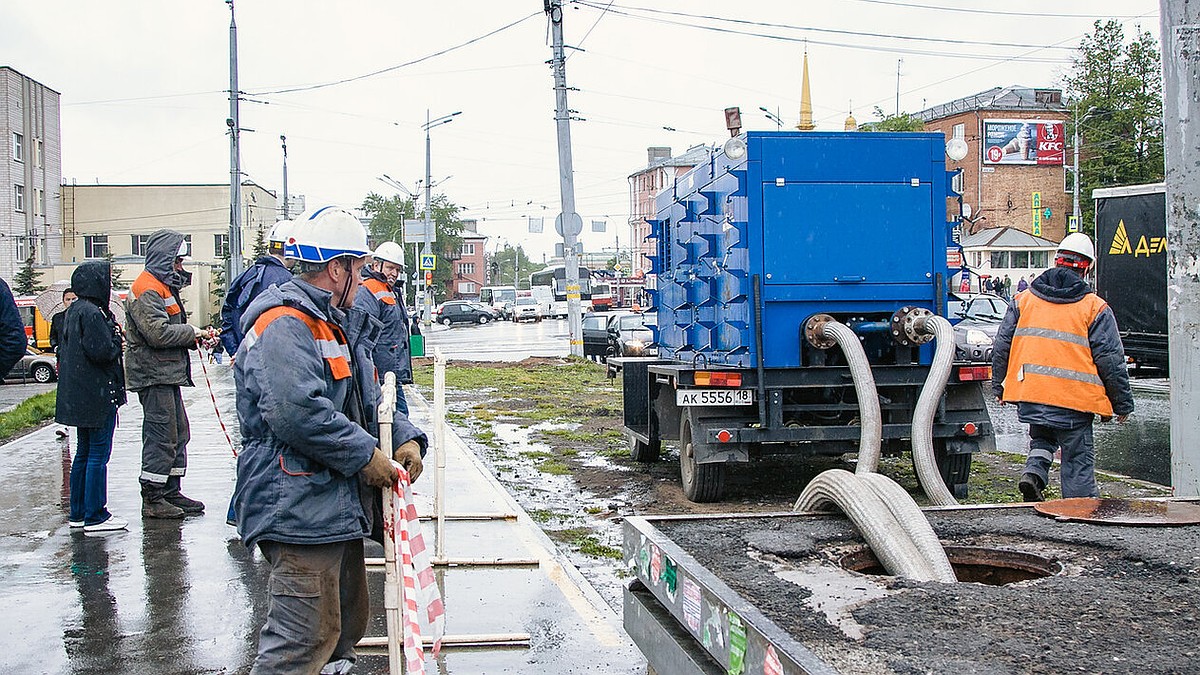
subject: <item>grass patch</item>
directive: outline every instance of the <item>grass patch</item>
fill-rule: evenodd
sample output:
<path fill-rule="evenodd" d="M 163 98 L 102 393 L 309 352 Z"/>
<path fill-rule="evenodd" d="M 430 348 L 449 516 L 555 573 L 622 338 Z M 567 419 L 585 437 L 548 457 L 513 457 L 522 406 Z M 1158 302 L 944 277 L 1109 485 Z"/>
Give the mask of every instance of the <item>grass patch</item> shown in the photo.
<path fill-rule="evenodd" d="M 16 406 L 13 410 L 6 413 L 0 414 L 0 440 L 8 439 L 40 426 L 47 421 L 53 419 L 55 413 L 56 397 L 56 391 L 50 391 L 30 397 Z"/>
<path fill-rule="evenodd" d="M 500 443 L 496 434 L 492 429 L 482 429 L 475 432 L 474 435 L 477 441 L 486 446 L 495 448 L 500 446 Z"/>
<path fill-rule="evenodd" d="M 575 550 L 588 556 L 621 560 L 623 556 L 620 549 L 602 544 L 589 528 L 583 527 L 576 527 L 556 530 L 546 530 L 546 534 L 553 540 L 570 545 Z"/>
<path fill-rule="evenodd" d="M 546 451 L 525 450 L 518 453 L 523 457 L 531 459 L 537 459 L 546 460 L 555 458 L 556 454 Z"/>
<path fill-rule="evenodd" d="M 542 472 L 553 475 L 571 475 L 571 468 L 563 462 L 556 459 L 548 459 L 537 463 L 537 469 Z"/>
<path fill-rule="evenodd" d="M 567 514 L 563 514 L 549 509 L 535 509 L 528 512 L 531 518 L 535 521 L 541 524 L 547 523 L 553 519 L 563 519 L 567 517 Z"/>

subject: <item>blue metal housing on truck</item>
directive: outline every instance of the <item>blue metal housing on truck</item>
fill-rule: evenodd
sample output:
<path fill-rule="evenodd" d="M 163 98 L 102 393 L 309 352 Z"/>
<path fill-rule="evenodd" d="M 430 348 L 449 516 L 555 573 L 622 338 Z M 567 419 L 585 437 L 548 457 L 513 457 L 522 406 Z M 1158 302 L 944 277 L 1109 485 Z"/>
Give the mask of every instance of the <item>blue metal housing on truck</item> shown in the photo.
<path fill-rule="evenodd" d="M 757 365 L 754 277 L 761 283 L 761 331 L 772 338 L 763 341 L 763 368 L 802 367 L 803 326 L 807 318 L 820 312 L 848 318 L 890 314 L 903 305 L 921 307 L 945 315 L 946 254 L 950 228 L 946 218 L 946 199 L 951 196 L 944 158 L 945 142 L 941 133 L 746 132 L 746 155 L 734 161 L 718 150 L 659 196 L 651 236 L 658 242 L 652 270 L 658 286 L 652 291 L 657 317 L 660 357 L 745 368 Z M 921 348 L 917 362 L 928 365 L 932 349 Z"/>

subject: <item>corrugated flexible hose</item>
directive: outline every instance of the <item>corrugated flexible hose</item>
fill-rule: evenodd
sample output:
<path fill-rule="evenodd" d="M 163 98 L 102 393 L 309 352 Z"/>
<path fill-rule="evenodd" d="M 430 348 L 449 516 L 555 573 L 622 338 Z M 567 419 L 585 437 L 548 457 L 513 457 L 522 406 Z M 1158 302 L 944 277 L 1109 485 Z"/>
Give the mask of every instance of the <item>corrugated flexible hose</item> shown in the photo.
<path fill-rule="evenodd" d="M 932 503 L 941 506 L 958 505 L 957 501 L 946 486 L 937 467 L 933 443 L 933 422 L 950 374 L 955 350 L 955 344 L 952 326 L 944 317 L 933 315 L 922 320 L 917 326 L 918 330 L 935 335 L 936 346 L 932 364 L 914 411 L 912 426 L 912 453 L 914 465 L 920 485 Z"/>
<path fill-rule="evenodd" d="M 881 474 L 856 474 L 859 479 L 879 496 L 929 565 L 936 581 L 951 583 L 958 580 L 941 543 L 926 517 L 905 489 L 889 478 Z"/>
<path fill-rule="evenodd" d="M 833 340 L 840 346 L 849 366 L 858 401 L 861 432 L 856 473 L 872 473 L 877 470 L 881 452 L 882 430 L 882 418 L 878 393 L 868 360 L 858 337 L 848 326 L 836 321 L 829 321 L 822 326 L 825 337 Z"/>

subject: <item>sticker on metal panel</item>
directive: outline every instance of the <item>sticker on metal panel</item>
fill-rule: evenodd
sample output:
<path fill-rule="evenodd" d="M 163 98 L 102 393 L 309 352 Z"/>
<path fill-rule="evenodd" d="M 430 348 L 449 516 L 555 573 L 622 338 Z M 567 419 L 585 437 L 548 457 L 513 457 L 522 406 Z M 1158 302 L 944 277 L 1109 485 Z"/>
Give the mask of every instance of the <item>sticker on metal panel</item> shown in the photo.
<path fill-rule="evenodd" d="M 722 620 L 722 609 L 718 606 L 710 602 L 705 602 L 708 612 L 708 616 L 704 623 L 701 640 L 706 649 L 724 650 L 725 642 Z"/>
<path fill-rule="evenodd" d="M 677 592 L 677 566 L 668 556 L 663 555 L 663 567 L 661 575 L 662 579 L 665 583 L 665 588 L 669 600 L 674 602 Z"/>
<path fill-rule="evenodd" d="M 649 578 L 653 585 L 656 587 L 661 579 L 662 565 L 662 556 L 661 551 L 655 544 L 650 545 L 651 551 L 650 574 Z"/>
<path fill-rule="evenodd" d="M 741 675 L 744 671 L 746 646 L 747 642 L 746 638 L 745 627 L 737 613 L 729 612 L 728 618 L 729 622 L 730 642 L 728 669 L 729 675 Z"/>
<path fill-rule="evenodd" d="M 650 557 L 644 538 L 638 552 L 638 566 L 639 574 L 643 579 L 650 580 Z"/>
<path fill-rule="evenodd" d="M 773 646 L 768 644 L 764 660 L 763 671 L 764 675 L 784 675 L 783 666 Z"/>
<path fill-rule="evenodd" d="M 700 588 L 697 584 L 688 577 L 682 578 L 682 585 L 683 597 L 682 606 L 685 622 L 689 629 L 693 632 L 699 631 L 701 621 L 701 602 L 702 596 Z"/>

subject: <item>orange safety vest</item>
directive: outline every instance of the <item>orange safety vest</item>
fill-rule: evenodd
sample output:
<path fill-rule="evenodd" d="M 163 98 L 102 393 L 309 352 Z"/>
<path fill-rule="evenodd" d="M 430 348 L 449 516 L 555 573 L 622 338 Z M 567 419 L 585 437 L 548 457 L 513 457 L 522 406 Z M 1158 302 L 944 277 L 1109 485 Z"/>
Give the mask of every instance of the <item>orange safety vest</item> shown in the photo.
<path fill-rule="evenodd" d="M 162 298 L 168 315 L 173 316 L 181 312 L 181 308 L 168 287 L 148 271 L 143 270 L 137 278 L 130 289 L 135 300 L 146 291 L 153 291 Z"/>
<path fill-rule="evenodd" d="M 243 340 L 247 343 L 247 348 L 251 348 L 272 322 L 280 317 L 288 316 L 300 319 L 307 326 L 316 342 L 320 353 L 328 365 L 334 380 L 340 380 L 351 376 L 350 363 L 350 352 L 346 338 L 340 327 L 322 320 L 317 319 L 296 308 L 288 306 L 276 306 L 264 312 L 256 320 L 252 328 Z"/>
<path fill-rule="evenodd" d="M 1003 389 L 1003 400 L 1007 402 L 1026 402 L 1039 403 L 1112 417 L 1113 409 L 1093 359 L 1088 335 L 1090 326 L 1108 304 L 1094 293 L 1089 293 L 1080 301 L 1068 304 L 1057 304 L 1042 299 L 1027 290 L 1016 295 L 1019 318 L 1014 334 Z"/>
<path fill-rule="evenodd" d="M 385 304 L 396 305 L 396 300 L 392 291 L 386 283 L 373 278 L 367 278 L 362 283 L 378 300 Z"/>

